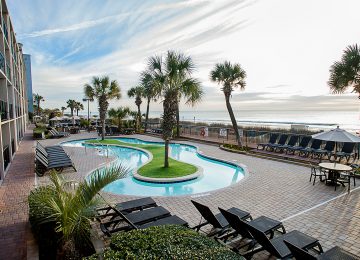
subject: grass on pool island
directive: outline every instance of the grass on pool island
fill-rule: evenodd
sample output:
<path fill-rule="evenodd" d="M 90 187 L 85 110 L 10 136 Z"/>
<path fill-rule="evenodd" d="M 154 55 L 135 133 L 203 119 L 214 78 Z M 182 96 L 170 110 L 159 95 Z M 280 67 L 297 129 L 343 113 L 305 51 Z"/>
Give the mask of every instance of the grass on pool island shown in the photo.
<path fill-rule="evenodd" d="M 102 141 L 98 140 L 90 140 L 86 142 L 91 143 L 111 144 L 120 145 L 132 147 L 141 148 L 148 151 L 153 155 L 153 159 L 148 163 L 140 168 L 137 172 L 141 175 L 145 177 L 158 178 L 171 178 L 180 177 L 192 174 L 197 171 L 197 167 L 187 163 L 182 162 L 169 158 L 170 168 L 163 168 L 164 160 L 164 156 L 165 150 L 164 146 L 154 145 L 133 144 L 129 143 L 122 142 L 118 140 L 107 139 Z"/>

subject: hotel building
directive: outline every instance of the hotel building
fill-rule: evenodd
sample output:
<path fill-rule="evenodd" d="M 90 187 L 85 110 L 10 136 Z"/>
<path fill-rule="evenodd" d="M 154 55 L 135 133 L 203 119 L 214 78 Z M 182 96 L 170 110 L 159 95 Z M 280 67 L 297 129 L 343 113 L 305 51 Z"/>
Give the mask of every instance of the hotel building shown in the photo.
<path fill-rule="evenodd" d="M 24 61 L 23 60 L 22 45 L 16 41 L 15 34 L 5 0 L 1 0 L 0 13 L 1 13 L 0 36 L 0 185 L 5 176 L 20 142 L 23 138 L 27 123 L 28 107 Z"/>

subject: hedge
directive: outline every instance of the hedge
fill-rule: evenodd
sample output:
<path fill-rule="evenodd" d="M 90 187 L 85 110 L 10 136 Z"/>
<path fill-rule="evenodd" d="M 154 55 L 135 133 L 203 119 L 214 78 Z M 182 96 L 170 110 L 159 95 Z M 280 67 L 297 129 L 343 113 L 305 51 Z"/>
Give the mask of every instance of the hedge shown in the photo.
<path fill-rule="evenodd" d="M 190 229 L 180 226 L 169 225 L 167 226 L 152 227 L 144 230 L 135 230 L 127 232 L 121 232 L 112 236 L 110 246 L 111 247 L 107 249 L 100 255 L 94 255 L 85 259 L 91 260 L 102 259 L 108 260 L 113 259 L 127 259 L 131 260 L 155 259 L 199 259 L 197 260 L 213 259 L 222 260 L 243 259 L 241 256 L 233 252 L 213 239 L 209 238 Z"/>

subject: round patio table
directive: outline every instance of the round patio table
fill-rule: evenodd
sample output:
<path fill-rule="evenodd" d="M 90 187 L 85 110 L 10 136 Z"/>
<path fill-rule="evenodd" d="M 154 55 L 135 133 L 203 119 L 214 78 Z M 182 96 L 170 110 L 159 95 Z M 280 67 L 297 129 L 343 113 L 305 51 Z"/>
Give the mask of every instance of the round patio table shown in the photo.
<path fill-rule="evenodd" d="M 328 178 L 327 178 L 330 182 L 331 184 L 336 185 L 337 185 L 338 181 L 337 180 L 340 175 L 340 172 L 349 171 L 353 170 L 352 169 L 350 166 L 338 163 L 319 163 L 319 167 L 323 168 L 328 170 Z"/>

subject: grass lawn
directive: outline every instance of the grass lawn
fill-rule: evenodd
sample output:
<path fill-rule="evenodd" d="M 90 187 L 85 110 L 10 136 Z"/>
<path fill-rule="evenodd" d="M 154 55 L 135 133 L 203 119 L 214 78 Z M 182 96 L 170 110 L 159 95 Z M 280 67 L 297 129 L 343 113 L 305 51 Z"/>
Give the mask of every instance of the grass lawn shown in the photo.
<path fill-rule="evenodd" d="M 92 143 L 113 144 L 141 148 L 150 152 L 153 156 L 152 161 L 143 166 L 138 170 L 138 174 L 146 177 L 157 178 L 172 178 L 184 176 L 192 174 L 197 171 L 197 167 L 187 163 L 182 162 L 169 158 L 169 168 L 163 168 L 164 160 L 164 156 L 165 150 L 164 146 L 135 144 L 125 143 L 118 140 L 109 140 L 107 139 L 103 141 L 95 140 L 86 141 Z"/>

